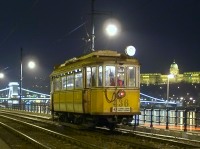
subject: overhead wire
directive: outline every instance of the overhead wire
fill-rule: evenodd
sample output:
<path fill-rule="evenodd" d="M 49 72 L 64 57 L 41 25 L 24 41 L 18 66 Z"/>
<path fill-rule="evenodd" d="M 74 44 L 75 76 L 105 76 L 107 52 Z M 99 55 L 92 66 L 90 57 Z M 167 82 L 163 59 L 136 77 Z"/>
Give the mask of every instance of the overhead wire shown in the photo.
<path fill-rule="evenodd" d="M 83 23 L 79 25 L 70 31 L 63 35 L 63 37 L 56 40 L 54 43 L 59 42 L 60 42 L 66 39 L 66 37 L 67 37 L 80 28 L 87 23 L 85 22 L 83 22 Z"/>

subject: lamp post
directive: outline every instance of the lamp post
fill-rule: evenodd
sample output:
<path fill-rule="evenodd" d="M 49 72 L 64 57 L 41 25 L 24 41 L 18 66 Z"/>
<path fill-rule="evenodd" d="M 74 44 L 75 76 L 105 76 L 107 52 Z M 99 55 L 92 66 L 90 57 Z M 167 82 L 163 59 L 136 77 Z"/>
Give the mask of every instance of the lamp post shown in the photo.
<path fill-rule="evenodd" d="M 23 50 L 21 47 L 20 52 L 20 93 L 19 104 L 19 108 L 21 111 L 21 107 L 22 93 L 22 56 Z"/>
<path fill-rule="evenodd" d="M 92 0 L 91 7 L 91 28 L 92 26 L 91 31 L 91 38 L 90 36 L 91 40 L 91 45 L 90 49 L 91 51 L 95 51 L 95 14 L 104 14 L 104 15 L 108 13 L 102 12 L 96 12 L 94 8 L 94 1 L 96 0 Z M 113 24 L 107 24 L 107 25 L 106 29 L 105 29 L 109 36 L 113 36 L 117 34 L 118 30 L 117 26 L 118 28 L 118 26 L 112 23 Z"/>
<path fill-rule="evenodd" d="M 21 47 L 20 52 L 20 91 L 19 106 L 20 111 L 22 107 L 21 108 L 22 104 L 22 88 L 23 74 L 23 50 Z M 31 69 L 33 69 L 35 66 L 35 62 L 31 61 L 28 63 L 28 67 Z"/>
<path fill-rule="evenodd" d="M 172 78 L 174 78 L 174 75 L 173 74 L 169 74 L 167 77 L 167 105 L 168 107 L 169 95 L 169 80 Z"/>

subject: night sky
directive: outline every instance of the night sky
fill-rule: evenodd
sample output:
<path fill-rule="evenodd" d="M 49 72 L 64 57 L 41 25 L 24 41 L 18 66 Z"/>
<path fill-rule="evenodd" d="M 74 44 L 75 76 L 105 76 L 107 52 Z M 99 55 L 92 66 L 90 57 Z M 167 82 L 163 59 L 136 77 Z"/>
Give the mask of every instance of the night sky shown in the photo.
<path fill-rule="evenodd" d="M 95 12 L 101 12 L 101 14 L 95 16 L 95 50 L 99 50 L 108 49 L 123 52 L 127 45 L 134 45 L 137 51 L 135 56 L 140 60 L 141 66 L 141 73 L 157 73 L 168 74 L 170 64 L 175 60 L 179 67 L 181 73 L 189 71 L 200 71 L 200 1 L 198 0 L 95 0 Z M 20 75 L 20 49 L 23 48 L 23 80 L 29 82 L 38 77 L 45 78 L 48 85 L 49 81 L 49 76 L 55 65 L 63 63 L 67 59 L 82 55 L 87 48 L 83 38 L 87 38 L 87 35 L 91 33 L 91 0 L 4 0 L 0 0 L 0 70 L 6 74 L 5 80 L 0 80 L 0 84 L 6 86 L 11 81 L 19 81 Z M 103 27 L 104 21 L 111 17 L 119 21 L 121 28 L 119 35 L 113 38 L 109 38 L 104 34 Z M 37 68 L 31 71 L 26 68 L 26 63 L 28 59 L 34 59 L 37 63 Z"/>

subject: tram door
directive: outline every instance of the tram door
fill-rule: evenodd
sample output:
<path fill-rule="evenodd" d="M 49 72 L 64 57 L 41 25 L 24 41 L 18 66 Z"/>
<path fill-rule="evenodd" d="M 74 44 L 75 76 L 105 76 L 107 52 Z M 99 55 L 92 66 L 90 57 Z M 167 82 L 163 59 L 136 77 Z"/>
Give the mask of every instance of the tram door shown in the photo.
<path fill-rule="evenodd" d="M 82 92 L 84 92 L 83 95 L 83 103 L 84 113 L 90 113 L 91 109 L 91 95 L 90 97 L 91 93 L 91 90 L 90 89 L 86 89 Z"/>
<path fill-rule="evenodd" d="M 83 104 L 84 112 L 86 113 L 90 113 L 91 109 L 91 90 L 92 82 L 91 84 L 92 78 L 92 67 L 86 67 L 82 70 L 84 70 L 84 83 L 83 98 Z"/>

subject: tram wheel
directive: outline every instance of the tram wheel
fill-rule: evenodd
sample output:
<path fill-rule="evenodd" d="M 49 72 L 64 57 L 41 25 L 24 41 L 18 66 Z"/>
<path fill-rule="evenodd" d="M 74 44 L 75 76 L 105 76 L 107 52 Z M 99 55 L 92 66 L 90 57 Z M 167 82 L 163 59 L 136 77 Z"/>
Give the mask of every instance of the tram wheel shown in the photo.
<path fill-rule="evenodd" d="M 115 129 L 116 125 L 115 123 L 109 123 L 107 127 L 111 130 L 109 131 L 113 131 Z"/>
<path fill-rule="evenodd" d="M 128 119 L 127 118 L 123 118 L 122 120 L 122 124 L 125 125 L 129 124 L 128 123 Z"/>

